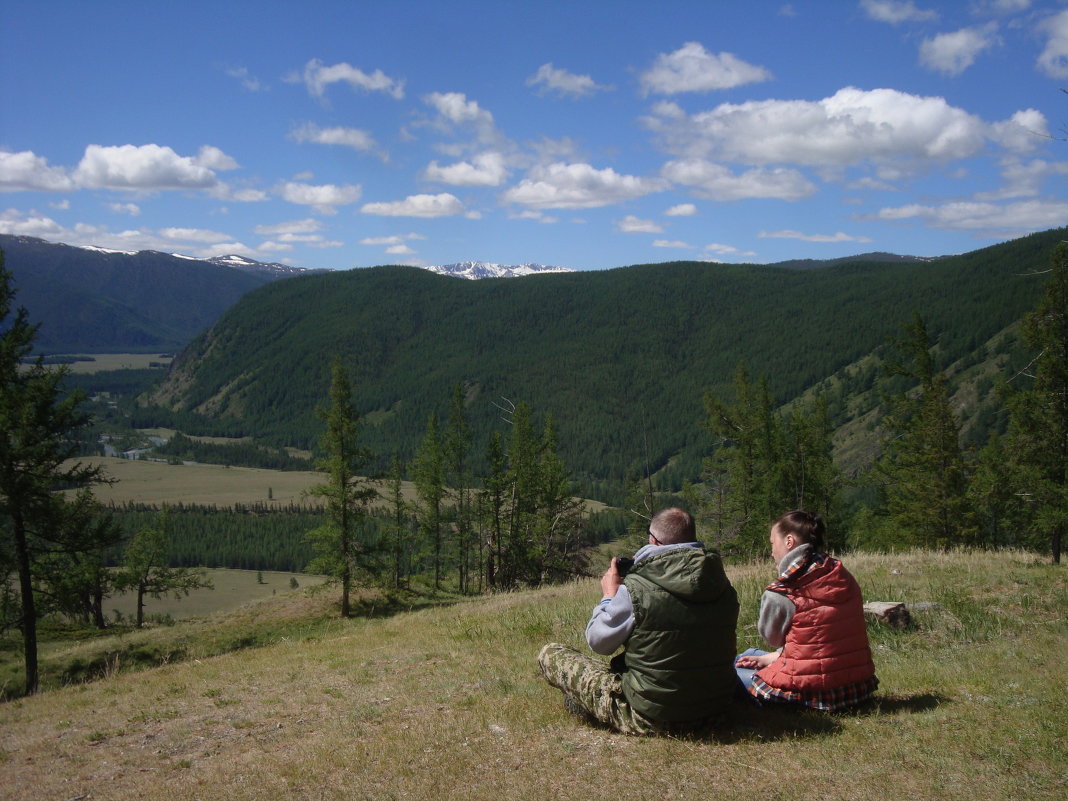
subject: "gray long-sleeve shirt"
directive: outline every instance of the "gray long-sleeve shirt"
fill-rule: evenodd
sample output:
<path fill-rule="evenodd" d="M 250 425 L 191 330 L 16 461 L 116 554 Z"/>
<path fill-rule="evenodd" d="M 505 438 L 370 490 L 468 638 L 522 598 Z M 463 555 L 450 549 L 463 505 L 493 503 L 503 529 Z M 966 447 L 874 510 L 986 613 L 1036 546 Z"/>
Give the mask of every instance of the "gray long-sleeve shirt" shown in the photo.
<path fill-rule="evenodd" d="M 792 600 L 782 593 L 765 590 L 762 596 L 757 625 L 758 631 L 765 641 L 774 648 L 779 648 L 784 645 L 796 608 Z M 778 566 L 780 577 L 794 561 L 804 554 L 805 550 L 813 548 L 810 544 L 804 543 L 791 550 L 783 557 Z"/>
<path fill-rule="evenodd" d="M 604 655 L 610 655 L 625 642 L 633 630 L 635 622 L 633 604 L 627 587 L 624 583 L 619 588 L 615 596 L 603 598 L 593 611 L 585 632 L 587 643 L 594 652 Z M 703 548 L 701 541 L 666 545 L 645 545 L 633 555 L 636 563 L 649 556 L 667 549 L 688 548 Z"/>

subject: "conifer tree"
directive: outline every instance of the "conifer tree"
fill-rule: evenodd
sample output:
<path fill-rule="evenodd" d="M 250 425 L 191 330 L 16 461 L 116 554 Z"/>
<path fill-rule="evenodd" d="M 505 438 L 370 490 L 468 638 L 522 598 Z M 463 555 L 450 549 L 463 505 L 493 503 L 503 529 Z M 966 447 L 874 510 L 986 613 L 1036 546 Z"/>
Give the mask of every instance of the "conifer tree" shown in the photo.
<path fill-rule="evenodd" d="M 392 583 L 394 588 L 401 588 L 406 576 L 405 561 L 412 546 L 408 523 L 409 519 L 408 504 L 404 499 L 402 487 L 403 465 L 399 457 L 394 453 L 386 483 L 386 499 L 389 505 L 390 515 L 390 524 L 389 547 L 392 565 Z"/>
<path fill-rule="evenodd" d="M 470 427 L 465 415 L 463 386 L 458 382 L 454 387 L 450 404 L 448 422 L 442 443 L 446 485 L 450 488 L 452 499 L 451 509 L 457 550 L 458 581 L 460 592 L 469 591 L 471 558 L 469 553 L 472 549 L 471 488 L 472 478 L 470 474 L 469 459 L 472 437 Z"/>
<path fill-rule="evenodd" d="M 931 343 L 924 320 L 917 314 L 904 329 L 904 336 L 893 343 L 898 357 L 885 365 L 889 375 L 907 378 L 908 388 L 889 398 L 890 411 L 884 419 L 886 435 L 883 451 L 875 467 L 883 482 L 881 489 L 886 511 L 899 532 L 902 541 L 929 547 L 947 547 L 972 541 L 975 534 L 974 519 L 967 497 L 967 473 L 959 440 L 960 426 L 950 406 L 945 375 L 935 367 Z"/>
<path fill-rule="evenodd" d="M 534 582 L 540 571 L 532 561 L 533 553 L 534 531 L 538 486 L 538 442 L 534 432 L 531 410 L 527 403 L 521 402 L 516 405 L 513 415 L 508 453 L 509 509 L 503 568 L 510 587 L 523 582 Z"/>
<path fill-rule="evenodd" d="M 101 629 L 106 627 L 103 606 L 104 600 L 121 586 L 117 575 L 106 566 L 105 555 L 108 548 L 122 541 L 123 533 L 111 513 L 105 512 L 90 490 L 87 486 L 79 491 L 76 497 L 62 508 L 68 525 L 80 529 L 77 539 L 87 544 L 83 551 L 57 551 L 42 557 L 40 574 L 44 579 L 39 585 L 39 612 L 58 611 L 77 621 Z"/>
<path fill-rule="evenodd" d="M 88 416 L 81 411 L 82 393 L 64 394 L 61 385 L 66 369 L 47 370 L 40 357 L 30 365 L 21 364 L 31 353 L 38 326 L 32 325 L 24 308 L 13 309 L 15 291 L 0 250 L 0 471 L 0 559 L 5 611 L 14 613 L 23 637 L 26 694 L 36 693 L 39 682 L 37 634 L 38 600 L 49 585 L 48 569 L 56 567 L 58 557 L 76 558 L 109 543 L 101 541 L 114 531 L 88 524 L 97 510 L 89 495 L 73 505 L 55 491 L 62 487 L 84 486 L 105 480 L 100 467 L 67 461 L 77 452 L 74 435 L 88 423 Z"/>
<path fill-rule="evenodd" d="M 443 450 L 437 414 L 432 412 L 428 419 L 426 433 L 413 461 L 413 472 L 419 500 L 418 512 L 421 531 L 432 548 L 435 589 L 440 590 L 443 555 L 443 507 L 445 492 L 445 467 Z"/>
<path fill-rule="evenodd" d="M 488 472 L 483 481 L 483 507 L 487 516 L 486 529 L 488 533 L 486 547 L 486 580 L 488 590 L 494 591 L 506 585 L 502 572 L 506 507 L 506 495 L 508 487 L 508 480 L 505 457 L 500 432 L 493 432 L 487 447 Z"/>
<path fill-rule="evenodd" d="M 540 567 L 539 584 L 552 579 L 559 580 L 571 576 L 585 564 L 579 550 L 583 544 L 581 534 L 584 525 L 582 503 L 573 496 L 570 478 L 565 465 L 559 455 L 554 421 L 551 414 L 547 414 L 539 447 L 535 532 L 537 537 L 536 554 Z"/>
<path fill-rule="evenodd" d="M 361 473 L 371 462 L 371 454 L 359 444 L 359 416 L 353 405 L 351 384 L 347 372 L 339 358 L 335 358 L 332 366 L 329 408 L 316 410 L 327 426 L 319 443 L 324 456 L 316 462 L 317 469 L 327 474 L 327 481 L 314 486 L 308 491 L 310 495 L 324 498 L 327 506 L 327 523 L 309 533 L 308 537 L 318 555 L 309 567 L 311 571 L 324 573 L 340 583 L 342 591 L 341 615 L 348 618 L 351 614 L 350 595 L 356 571 L 364 564 L 363 546 L 359 539 L 360 528 L 367 515 L 369 505 L 378 493 Z"/>
<path fill-rule="evenodd" d="M 984 545 L 998 547 L 1013 545 L 1034 545 L 1021 536 L 1030 523 L 1027 513 L 1029 505 L 1021 502 L 1021 497 L 1017 495 L 1011 461 L 1006 448 L 1006 438 L 994 433 L 978 454 L 968 488 L 968 497 L 976 516 L 976 521 L 980 534 L 980 542 Z"/>
<path fill-rule="evenodd" d="M 164 506 L 155 524 L 142 528 L 134 535 L 125 551 L 123 559 L 123 569 L 119 579 L 119 585 L 136 591 L 136 628 L 142 628 L 144 621 L 144 602 L 146 595 L 158 600 L 168 594 L 178 598 L 187 596 L 191 590 L 201 588 L 212 588 L 212 584 L 203 572 L 184 567 L 169 567 L 168 552 L 171 534 L 169 510 Z"/>
<path fill-rule="evenodd" d="M 791 411 L 785 425 L 785 449 L 782 455 L 782 472 L 785 478 L 783 511 L 790 509 L 803 509 L 820 514 L 827 522 L 840 520 L 839 498 L 843 482 L 841 471 L 834 463 L 832 455 L 831 426 L 824 397 L 820 395 L 807 407 L 798 407 Z M 831 530 L 839 530 L 837 525 Z"/>
<path fill-rule="evenodd" d="M 717 445 L 703 470 L 711 493 L 707 512 L 721 537 L 744 552 L 754 553 L 764 549 L 768 524 L 788 506 L 783 460 L 784 449 L 780 424 L 774 415 L 769 391 L 763 377 L 755 387 L 744 364 L 739 364 L 734 377 L 735 401 L 727 403 L 710 392 L 705 394 L 706 426 L 716 439 Z"/>
<path fill-rule="evenodd" d="M 1068 244 L 1061 242 L 1054 251 L 1051 262 L 1051 275 L 1042 298 L 1033 312 L 1026 316 L 1023 328 L 1024 341 L 1037 352 L 1028 372 L 1032 380 L 1030 387 L 1016 394 L 1009 402 L 1010 422 L 1006 445 L 1016 497 L 1026 499 L 1032 528 L 1048 542 L 1053 563 L 1059 563 L 1068 522 Z"/>

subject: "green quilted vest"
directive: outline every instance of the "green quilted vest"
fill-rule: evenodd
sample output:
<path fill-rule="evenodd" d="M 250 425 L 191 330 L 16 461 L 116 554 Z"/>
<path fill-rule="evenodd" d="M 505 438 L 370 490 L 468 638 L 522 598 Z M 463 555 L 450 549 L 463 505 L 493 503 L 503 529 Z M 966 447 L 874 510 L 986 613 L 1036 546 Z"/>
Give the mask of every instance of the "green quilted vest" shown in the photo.
<path fill-rule="evenodd" d="M 624 580 L 634 605 L 635 627 L 626 644 L 624 656 L 623 692 L 634 710 L 651 721 L 669 723 L 696 721 L 718 714 L 731 700 L 737 680 L 733 662 L 736 654 L 736 626 L 739 608 L 736 593 L 726 576 L 718 553 L 711 549 L 668 549 L 637 562 Z"/>

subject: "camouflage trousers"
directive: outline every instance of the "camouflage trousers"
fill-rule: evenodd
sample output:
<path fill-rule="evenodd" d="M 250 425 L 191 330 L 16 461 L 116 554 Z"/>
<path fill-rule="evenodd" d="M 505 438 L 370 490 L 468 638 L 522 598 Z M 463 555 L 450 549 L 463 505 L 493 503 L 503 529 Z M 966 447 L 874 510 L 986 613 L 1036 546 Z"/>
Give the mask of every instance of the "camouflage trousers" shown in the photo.
<path fill-rule="evenodd" d="M 639 735 L 658 733 L 660 728 L 633 710 L 623 694 L 621 675 L 613 670 L 603 661 L 584 654 L 570 647 L 557 643 L 550 643 L 542 648 L 538 656 L 538 664 L 545 679 L 563 692 L 568 709 L 579 710 L 599 722 L 625 734 Z"/>

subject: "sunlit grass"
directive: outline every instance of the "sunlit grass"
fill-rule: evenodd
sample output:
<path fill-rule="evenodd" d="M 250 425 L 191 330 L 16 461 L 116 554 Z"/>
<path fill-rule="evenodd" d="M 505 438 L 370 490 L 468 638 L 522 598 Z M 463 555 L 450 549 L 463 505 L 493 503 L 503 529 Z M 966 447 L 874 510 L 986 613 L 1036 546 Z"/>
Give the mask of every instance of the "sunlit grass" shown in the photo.
<path fill-rule="evenodd" d="M 586 726 L 565 712 L 558 693 L 540 680 L 533 657 L 548 639 L 581 645 L 583 625 L 599 593 L 595 579 L 540 591 L 508 594 L 379 618 L 342 621 L 330 616 L 332 607 L 297 609 L 316 600 L 294 598 L 293 618 L 271 607 L 270 615 L 297 627 L 299 614 L 309 613 L 305 636 L 281 635 L 258 648 L 128 673 L 121 665 L 107 678 L 0 705 L 0 798 L 298 799 L 587 799 L 609 793 L 638 798 L 737 799 L 771 795 L 800 799 L 1060 799 L 1068 789 L 1063 654 L 1068 652 L 1066 571 L 1023 553 L 910 553 L 894 555 L 854 555 L 846 560 L 870 599 L 928 603 L 909 630 L 870 628 L 881 685 L 876 702 L 858 711 L 834 714 L 737 707 L 732 725 L 710 739 L 630 738 Z M 728 568 L 741 600 L 740 643 L 755 638 L 751 615 L 772 571 L 769 563 Z M 252 606 L 231 621 L 238 631 L 264 622 Z"/>

